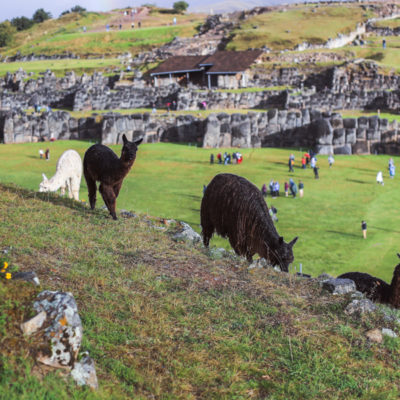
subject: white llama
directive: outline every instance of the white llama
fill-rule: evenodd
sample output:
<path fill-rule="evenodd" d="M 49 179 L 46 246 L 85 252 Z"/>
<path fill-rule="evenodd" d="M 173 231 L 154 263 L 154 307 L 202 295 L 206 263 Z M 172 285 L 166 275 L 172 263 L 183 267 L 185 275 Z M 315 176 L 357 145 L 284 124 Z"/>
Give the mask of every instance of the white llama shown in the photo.
<path fill-rule="evenodd" d="M 42 173 L 43 179 L 39 186 L 39 192 L 54 192 L 61 188 L 61 195 L 65 195 L 65 189 L 68 188 L 69 198 L 74 198 L 75 200 L 79 200 L 79 192 L 82 173 L 82 161 L 80 155 L 74 150 L 66 150 L 60 157 L 57 162 L 55 175 L 50 180 Z"/>

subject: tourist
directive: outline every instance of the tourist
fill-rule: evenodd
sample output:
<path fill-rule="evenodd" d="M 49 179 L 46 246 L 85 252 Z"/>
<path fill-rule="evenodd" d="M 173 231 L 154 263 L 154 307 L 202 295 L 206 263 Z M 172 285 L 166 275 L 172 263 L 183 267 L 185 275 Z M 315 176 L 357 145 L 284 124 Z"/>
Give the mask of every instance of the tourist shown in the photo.
<path fill-rule="evenodd" d="M 293 159 L 289 157 L 288 163 L 289 167 L 289 172 L 294 172 L 293 165 Z"/>
<path fill-rule="evenodd" d="M 275 197 L 279 197 L 279 195 L 280 185 L 278 181 L 274 182 L 274 193 Z"/>
<path fill-rule="evenodd" d="M 214 154 L 211 154 L 210 157 L 210 164 L 214 164 Z"/>
<path fill-rule="evenodd" d="M 39 155 L 40 159 L 43 159 L 44 152 L 43 149 L 39 149 Z"/>
<path fill-rule="evenodd" d="M 48 147 L 45 152 L 45 159 L 48 161 L 50 158 L 50 151 Z"/>
<path fill-rule="evenodd" d="M 288 197 L 289 184 L 286 182 L 284 184 L 285 197 Z"/>
<path fill-rule="evenodd" d="M 276 215 L 278 211 L 272 204 L 269 210 L 269 213 L 273 221 L 278 221 L 277 215 Z"/>
<path fill-rule="evenodd" d="M 315 179 L 319 179 L 319 174 L 318 169 L 319 171 L 319 167 L 315 166 L 314 165 L 313 170 Z"/>
<path fill-rule="evenodd" d="M 300 179 L 299 183 L 299 187 L 298 185 L 299 190 L 299 194 L 300 198 L 302 198 L 304 193 L 304 184 Z"/>
<path fill-rule="evenodd" d="M 306 158 L 303 154 L 302 160 L 301 158 L 302 169 L 305 169 L 306 167 Z"/>
<path fill-rule="evenodd" d="M 217 159 L 219 164 L 222 164 L 222 158 L 221 153 L 218 153 L 217 155 Z"/>
<path fill-rule="evenodd" d="M 262 185 L 261 192 L 264 198 L 267 197 L 267 188 L 265 183 Z"/>
<path fill-rule="evenodd" d="M 274 181 L 272 178 L 269 184 L 270 195 L 273 196 L 274 194 Z"/>
<path fill-rule="evenodd" d="M 152 103 L 152 113 L 156 113 L 157 109 L 156 111 L 156 104 L 154 103 Z"/>
<path fill-rule="evenodd" d="M 310 163 L 310 167 L 312 168 L 316 167 L 316 161 L 317 161 L 316 157 L 312 156 L 314 157 L 311 157 Z"/>
<path fill-rule="evenodd" d="M 381 184 L 383 187 L 384 183 L 383 180 L 383 176 L 382 171 L 380 171 L 377 173 L 376 180 L 377 184 Z"/>
<path fill-rule="evenodd" d="M 297 186 L 291 177 L 289 181 L 289 186 L 291 193 L 293 196 L 293 198 L 297 198 L 296 197 L 298 191 Z"/>
<path fill-rule="evenodd" d="M 367 234 L 367 223 L 364 221 L 362 221 L 361 226 L 364 240 L 365 238 L 366 240 Z"/>
<path fill-rule="evenodd" d="M 334 159 L 333 155 L 329 155 L 328 159 L 329 167 L 331 168 L 335 160 Z"/>
<path fill-rule="evenodd" d="M 395 174 L 395 168 L 394 164 L 392 164 L 389 169 L 389 172 L 390 178 L 394 178 Z"/>

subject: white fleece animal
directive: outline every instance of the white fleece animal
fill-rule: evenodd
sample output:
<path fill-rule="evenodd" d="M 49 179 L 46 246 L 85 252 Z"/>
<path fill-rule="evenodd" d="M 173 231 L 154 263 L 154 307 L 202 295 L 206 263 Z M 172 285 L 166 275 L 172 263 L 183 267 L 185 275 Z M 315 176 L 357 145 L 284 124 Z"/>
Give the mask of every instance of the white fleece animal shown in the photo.
<path fill-rule="evenodd" d="M 65 195 L 65 189 L 68 188 L 69 198 L 74 198 L 75 200 L 79 200 L 79 192 L 82 173 L 82 160 L 78 153 L 74 150 L 66 150 L 60 157 L 57 162 L 55 175 L 50 180 L 42 173 L 43 179 L 39 186 L 39 192 L 54 192 L 61 188 L 61 195 Z"/>

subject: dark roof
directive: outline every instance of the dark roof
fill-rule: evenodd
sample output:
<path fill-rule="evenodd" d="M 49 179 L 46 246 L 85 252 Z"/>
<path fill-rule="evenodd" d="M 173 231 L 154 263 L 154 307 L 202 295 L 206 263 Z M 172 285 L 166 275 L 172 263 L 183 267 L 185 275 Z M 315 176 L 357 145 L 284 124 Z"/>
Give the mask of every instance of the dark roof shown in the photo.
<path fill-rule="evenodd" d="M 150 72 L 151 75 L 185 72 L 194 71 L 199 71 L 202 69 L 198 66 L 202 60 L 206 58 L 206 56 L 174 56 L 169 58 L 157 67 Z"/>
<path fill-rule="evenodd" d="M 213 65 L 206 73 L 227 73 L 231 72 L 233 73 L 240 72 L 244 71 L 250 67 L 258 57 L 262 54 L 262 50 L 250 50 L 246 51 L 218 51 L 204 59 L 204 60 L 200 62 L 200 65 Z"/>

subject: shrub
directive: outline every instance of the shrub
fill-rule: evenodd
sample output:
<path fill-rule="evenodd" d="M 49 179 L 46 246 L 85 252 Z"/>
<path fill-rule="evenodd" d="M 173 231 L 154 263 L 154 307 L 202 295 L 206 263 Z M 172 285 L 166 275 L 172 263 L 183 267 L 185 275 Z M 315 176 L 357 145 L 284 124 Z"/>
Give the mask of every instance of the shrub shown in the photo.
<path fill-rule="evenodd" d="M 26 17 L 22 16 L 23 17 L 18 17 L 14 18 L 11 20 L 11 24 L 17 29 L 17 31 L 27 30 L 28 29 L 34 24 L 33 20 L 30 19 Z"/>
<path fill-rule="evenodd" d="M 40 23 L 52 18 L 51 14 L 50 12 L 46 12 L 43 8 L 39 8 L 41 9 L 36 10 L 32 18 L 32 19 L 34 22 L 35 23 Z"/>
<path fill-rule="evenodd" d="M 3 47 L 8 45 L 12 42 L 13 36 L 17 30 L 10 22 L 11 21 L 6 21 L 2 23 L 0 23 L 0 47 Z"/>
<path fill-rule="evenodd" d="M 173 4 L 173 9 L 178 12 L 182 13 L 183 12 L 188 8 L 189 4 L 187 2 L 183 1 L 178 1 Z"/>

